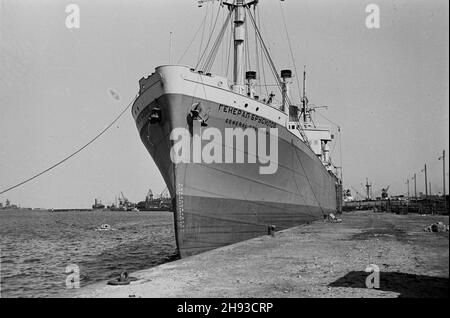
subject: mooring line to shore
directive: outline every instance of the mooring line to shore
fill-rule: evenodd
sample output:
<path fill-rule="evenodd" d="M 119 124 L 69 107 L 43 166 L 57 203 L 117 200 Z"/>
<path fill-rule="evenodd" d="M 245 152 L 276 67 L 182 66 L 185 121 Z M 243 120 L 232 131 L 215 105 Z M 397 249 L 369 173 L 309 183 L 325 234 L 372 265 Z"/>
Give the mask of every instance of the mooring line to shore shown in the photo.
<path fill-rule="evenodd" d="M 138 96 L 137 94 L 126 107 L 120 112 L 118 116 L 99 133 L 87 143 L 72 153 L 68 156 L 44 170 L 25 180 L 0 192 L 0 196 L 1 195 L 22 185 L 27 183 L 53 169 L 71 158 L 86 148 L 100 137 L 116 123 L 131 106 L 137 98 Z"/>

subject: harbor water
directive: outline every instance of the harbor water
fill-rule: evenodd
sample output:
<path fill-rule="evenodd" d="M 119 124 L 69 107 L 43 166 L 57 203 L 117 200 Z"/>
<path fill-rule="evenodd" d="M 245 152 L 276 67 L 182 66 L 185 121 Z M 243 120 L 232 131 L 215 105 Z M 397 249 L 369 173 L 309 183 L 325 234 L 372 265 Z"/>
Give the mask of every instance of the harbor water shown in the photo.
<path fill-rule="evenodd" d="M 81 287 L 118 276 L 124 270 L 131 272 L 155 266 L 178 258 L 174 233 L 173 214 L 168 212 L 82 211 L 59 212 L 20 210 L 0 211 L 0 254 L 1 258 L 0 285 L 1 297 L 50 297 L 60 295 L 66 287 L 66 267 L 73 264 L 79 267 Z M 101 224 L 108 224 L 111 229 L 101 230 Z"/>

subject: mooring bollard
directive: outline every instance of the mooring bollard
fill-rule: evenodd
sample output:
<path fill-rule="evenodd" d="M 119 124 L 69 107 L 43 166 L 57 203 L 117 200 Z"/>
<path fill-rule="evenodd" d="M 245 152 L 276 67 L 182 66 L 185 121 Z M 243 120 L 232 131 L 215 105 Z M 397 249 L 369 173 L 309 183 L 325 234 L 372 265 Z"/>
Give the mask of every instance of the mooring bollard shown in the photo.
<path fill-rule="evenodd" d="M 108 285 L 126 285 L 130 284 L 130 282 L 138 280 L 137 279 L 137 278 L 129 276 L 127 272 L 126 271 L 122 271 L 119 278 L 112 279 L 107 282 Z"/>
<path fill-rule="evenodd" d="M 268 228 L 268 235 L 273 236 L 275 236 L 275 228 L 277 228 L 273 225 L 269 225 Z"/>

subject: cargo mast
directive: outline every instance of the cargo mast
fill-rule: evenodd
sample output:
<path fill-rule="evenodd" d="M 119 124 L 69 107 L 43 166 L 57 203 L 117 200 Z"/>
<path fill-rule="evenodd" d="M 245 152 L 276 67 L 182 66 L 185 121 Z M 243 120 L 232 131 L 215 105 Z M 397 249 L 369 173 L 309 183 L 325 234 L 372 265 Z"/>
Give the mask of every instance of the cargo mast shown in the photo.
<path fill-rule="evenodd" d="M 303 91 L 301 100 L 302 104 L 302 108 L 303 118 L 304 123 L 306 124 L 308 119 L 307 115 L 308 109 L 308 100 L 306 96 L 306 66 L 304 66 L 303 77 Z"/>
<path fill-rule="evenodd" d="M 244 45 L 245 35 L 245 10 L 244 6 L 246 5 L 244 0 L 237 0 L 235 5 L 233 6 L 234 12 L 234 67 L 233 80 L 234 84 L 233 87 L 233 91 L 240 94 L 245 94 L 244 75 L 244 63 L 245 49 Z"/>

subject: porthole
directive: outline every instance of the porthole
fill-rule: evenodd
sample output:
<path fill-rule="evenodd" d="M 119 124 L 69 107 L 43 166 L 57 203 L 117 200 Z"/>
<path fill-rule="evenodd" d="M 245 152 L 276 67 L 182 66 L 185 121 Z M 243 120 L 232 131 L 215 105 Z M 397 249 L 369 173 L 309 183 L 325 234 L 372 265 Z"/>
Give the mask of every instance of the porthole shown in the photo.
<path fill-rule="evenodd" d="M 247 102 L 244 106 L 246 109 L 248 106 Z"/>
<path fill-rule="evenodd" d="M 256 111 L 260 110 L 259 109 L 259 107 L 256 107 Z"/>

